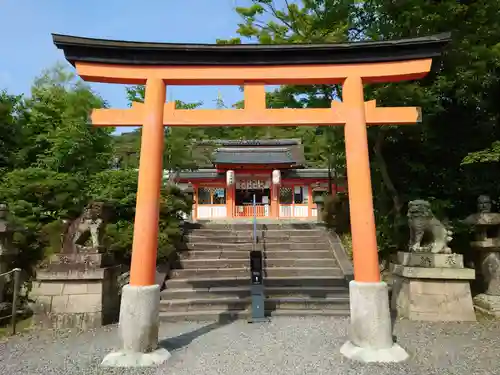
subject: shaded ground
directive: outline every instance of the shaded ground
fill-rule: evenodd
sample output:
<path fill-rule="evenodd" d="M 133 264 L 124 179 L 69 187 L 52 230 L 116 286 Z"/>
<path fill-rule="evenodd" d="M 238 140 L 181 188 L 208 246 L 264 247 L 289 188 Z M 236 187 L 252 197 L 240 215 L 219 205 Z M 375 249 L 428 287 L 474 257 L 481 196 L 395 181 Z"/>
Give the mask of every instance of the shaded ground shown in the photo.
<path fill-rule="evenodd" d="M 162 343 L 172 352 L 172 359 L 162 367 L 146 369 L 104 369 L 97 367 L 104 355 L 118 345 L 117 326 L 85 333 L 67 332 L 63 333 L 35 332 L 11 339 L 6 343 L 0 343 L 0 374 L 59 374 L 70 375 L 93 374 L 138 374 L 203 375 L 221 374 L 236 375 L 253 374 L 257 375 L 354 374 L 358 375 L 447 374 L 473 375 L 478 374 L 500 374 L 500 323 L 484 320 L 478 323 L 462 323 L 432 324 L 403 321 L 397 324 L 395 330 L 399 343 L 411 353 L 411 359 L 404 364 L 364 365 L 345 359 L 339 352 L 347 332 L 348 320 L 339 318 L 293 318 L 279 317 L 266 324 L 252 325 L 240 320 L 226 325 L 203 323 L 172 323 L 161 325 L 160 336 L 167 339 Z"/>

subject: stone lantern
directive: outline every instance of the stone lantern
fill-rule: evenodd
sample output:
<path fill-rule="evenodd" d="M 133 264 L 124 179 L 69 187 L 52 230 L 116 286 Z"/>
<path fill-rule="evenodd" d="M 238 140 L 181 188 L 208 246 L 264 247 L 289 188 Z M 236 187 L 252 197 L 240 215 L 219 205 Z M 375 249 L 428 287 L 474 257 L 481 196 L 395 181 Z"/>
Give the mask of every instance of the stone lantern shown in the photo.
<path fill-rule="evenodd" d="M 320 194 L 316 196 L 315 195 L 314 202 L 317 206 L 317 221 L 318 223 L 322 223 L 323 221 L 324 203 L 324 195 Z"/>
<path fill-rule="evenodd" d="M 188 183 L 187 187 L 182 191 L 191 198 L 194 207 L 195 202 L 194 199 L 194 189 L 191 183 Z M 191 210 L 188 215 L 186 220 L 191 223 L 193 219 L 192 210 Z"/>
<path fill-rule="evenodd" d="M 9 271 L 11 263 L 14 258 L 18 253 L 17 249 L 13 245 L 13 236 L 15 232 L 14 227 L 7 222 L 8 208 L 6 204 L 0 204 L 0 275 L 8 271 Z M 0 277 L 0 303 L 3 302 L 3 298 L 5 281 L 5 277 Z"/>
<path fill-rule="evenodd" d="M 500 317 L 500 213 L 495 213 L 491 212 L 492 204 L 490 197 L 482 194 L 478 199 L 477 204 L 477 208 L 478 212 L 467 217 L 463 222 L 474 227 L 474 238 L 471 242 L 471 247 L 473 251 L 477 253 L 477 257 L 476 268 L 478 273 L 481 274 L 484 280 L 484 293 L 481 293 L 474 297 L 474 302 L 476 306 L 487 311 L 496 316 Z"/>

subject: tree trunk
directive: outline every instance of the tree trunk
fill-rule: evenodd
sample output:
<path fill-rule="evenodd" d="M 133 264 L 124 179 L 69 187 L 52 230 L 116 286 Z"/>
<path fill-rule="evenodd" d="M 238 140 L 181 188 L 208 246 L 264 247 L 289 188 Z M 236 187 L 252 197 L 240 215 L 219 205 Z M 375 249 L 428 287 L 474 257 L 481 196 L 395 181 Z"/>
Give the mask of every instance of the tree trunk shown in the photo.
<path fill-rule="evenodd" d="M 390 195 L 392 200 L 393 206 L 389 213 L 394 213 L 393 228 L 393 240 L 396 246 L 400 246 L 399 235 L 399 223 L 402 216 L 401 209 L 402 211 L 403 204 L 397 190 L 396 189 L 388 171 L 387 164 L 383 156 L 382 149 L 383 143 L 385 139 L 386 131 L 382 129 L 378 129 L 377 137 L 373 148 L 375 156 L 375 160 L 379 168 L 383 183 Z M 385 256 L 381 254 L 380 263 L 380 268 L 381 272 L 385 271 L 388 267 L 389 259 L 390 254 L 385 254 Z"/>
<path fill-rule="evenodd" d="M 378 132 L 374 147 L 373 148 L 376 162 L 379 168 L 384 186 L 385 186 L 391 196 L 393 204 L 392 210 L 395 216 L 395 224 L 401 217 L 401 210 L 403 206 L 399 195 L 393 183 L 388 171 L 387 165 L 383 156 L 382 149 L 383 143 L 385 139 L 385 135 L 386 131 L 382 129 L 378 129 Z"/>

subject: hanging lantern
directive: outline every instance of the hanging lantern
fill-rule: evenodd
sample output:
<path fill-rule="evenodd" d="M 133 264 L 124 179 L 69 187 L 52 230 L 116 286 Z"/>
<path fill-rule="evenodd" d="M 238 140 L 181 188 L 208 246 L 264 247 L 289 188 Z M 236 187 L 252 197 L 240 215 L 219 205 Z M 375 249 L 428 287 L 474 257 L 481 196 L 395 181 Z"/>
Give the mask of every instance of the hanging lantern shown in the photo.
<path fill-rule="evenodd" d="M 232 186 L 234 184 L 235 180 L 235 174 L 233 170 L 228 170 L 226 174 L 226 180 L 227 186 Z"/>
<path fill-rule="evenodd" d="M 281 183 L 281 171 L 279 170 L 274 170 L 272 173 L 272 181 L 273 185 L 280 185 Z"/>

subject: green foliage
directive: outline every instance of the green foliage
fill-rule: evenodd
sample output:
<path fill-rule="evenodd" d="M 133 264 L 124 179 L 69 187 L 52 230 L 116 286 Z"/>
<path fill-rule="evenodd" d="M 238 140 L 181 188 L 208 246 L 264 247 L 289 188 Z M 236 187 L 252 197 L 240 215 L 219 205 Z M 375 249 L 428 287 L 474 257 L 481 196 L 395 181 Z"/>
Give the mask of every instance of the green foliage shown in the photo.
<path fill-rule="evenodd" d="M 337 214 L 339 210 L 339 198 L 335 195 L 328 195 L 324 197 L 324 207 L 323 214 L 322 218 L 325 223 L 327 227 L 335 229 L 337 222 Z"/>
<path fill-rule="evenodd" d="M 345 250 L 349 257 L 350 258 L 352 259 L 353 254 L 352 251 L 352 237 L 350 233 L 345 233 L 340 235 L 340 239 L 343 246 Z"/>
<path fill-rule="evenodd" d="M 23 105 L 22 96 L 9 95 L 6 91 L 0 91 L 0 172 L 3 170 L 12 168 L 16 162 L 16 155 L 15 153 L 18 147 L 21 128 L 21 118 L 23 111 Z"/>
<path fill-rule="evenodd" d="M 500 195 L 500 188 L 496 180 L 499 170 L 499 146 L 495 140 L 500 139 L 498 96 L 500 92 L 500 46 L 500 22 L 497 16 L 500 6 L 499 1 L 485 0 L 472 2 L 451 0 L 437 1 L 413 0 L 396 2 L 391 0 L 346 1 L 340 0 L 302 0 L 298 2 L 253 0 L 251 7 L 235 9 L 242 19 L 237 32 L 242 37 L 219 43 L 240 43 L 245 40 L 261 43 L 341 42 L 346 41 L 392 39 L 424 36 L 453 30 L 453 42 L 428 78 L 413 82 L 373 85 L 366 88 L 365 97 L 376 99 L 379 106 L 421 106 L 424 116 L 422 125 L 409 127 L 397 126 L 372 127 L 368 131 L 371 154 L 375 212 L 380 250 L 389 253 L 407 242 L 405 205 L 408 200 L 419 198 L 431 200 L 437 217 L 453 217 L 462 218 L 472 211 L 476 195 L 486 192 L 494 197 Z M 345 166 L 342 130 L 310 129 L 296 130 L 280 129 L 280 135 L 300 133 L 310 165 L 325 167 L 333 159 L 333 166 L 341 175 Z M 328 107 L 331 100 L 337 100 L 342 95 L 340 86 L 283 86 L 268 95 L 268 106 L 273 108 Z"/>
<path fill-rule="evenodd" d="M 53 230 L 58 227 L 61 218 L 73 217 L 78 214 L 85 203 L 81 193 L 82 180 L 77 176 L 66 173 L 60 173 L 40 168 L 28 168 L 26 169 L 19 169 L 6 173 L 0 181 L 0 201 L 7 203 L 15 224 L 24 229 L 15 235 L 15 244 L 20 249 L 19 263 L 24 266 L 32 265 L 45 256 L 56 251 L 52 246 L 57 246 L 58 239 Z"/>
<path fill-rule="evenodd" d="M 500 141 L 495 141 L 489 148 L 479 151 L 469 153 L 462 161 L 462 165 L 477 163 L 500 162 Z"/>
<path fill-rule="evenodd" d="M 23 143 L 19 151 L 20 167 L 40 167 L 59 172 L 80 173 L 88 174 L 105 168 L 109 165 L 111 154 L 112 129 L 97 128 L 90 126 L 90 120 L 89 116 L 92 109 L 104 106 L 103 100 L 94 94 L 89 87 L 59 66 L 47 71 L 36 80 L 32 88 L 31 97 L 26 100 L 25 124 L 22 128 L 22 139 Z"/>
<path fill-rule="evenodd" d="M 347 197 L 344 193 L 340 193 L 333 195 L 329 194 L 324 197 L 324 208 L 322 216 L 322 219 L 326 226 L 333 229 L 340 234 L 344 234 L 349 231 L 349 217 Z"/>
<path fill-rule="evenodd" d="M 111 158 L 116 149 L 128 150 L 132 149 L 127 142 L 115 143 L 110 129 L 95 128 L 90 125 L 90 111 L 105 106 L 104 101 L 92 92 L 90 88 L 59 66 L 45 72 L 34 82 L 30 98 L 26 98 L 0 93 L 0 182 L 0 201 L 8 204 L 12 221 L 22 229 L 15 234 L 15 244 L 19 249 L 18 265 L 30 271 L 32 266 L 47 256 L 61 249 L 61 234 L 64 229 L 63 219 L 73 220 L 81 214 L 84 207 L 92 200 L 105 202 L 110 208 L 109 223 L 106 229 L 105 242 L 121 261 L 128 262 L 131 250 L 137 185 L 137 171 L 133 169 L 109 170 Z M 160 217 L 159 259 L 164 259 L 179 243 L 181 236 L 179 225 L 179 211 L 189 212 L 191 204 L 178 189 L 167 188 L 162 191 L 162 203 Z M 129 138 L 139 145 L 137 135 L 133 134 Z"/>
<path fill-rule="evenodd" d="M 105 246 L 123 262 L 129 262 L 132 248 L 133 232 L 138 176 L 137 171 L 130 170 L 109 170 L 98 173 L 90 179 L 87 192 L 90 199 L 105 202 L 110 206 L 112 214 L 106 228 Z M 168 185 L 161 193 L 159 224 L 158 261 L 164 261 L 179 246 L 182 239 L 182 235 L 179 224 L 181 220 L 180 212 L 189 213 L 193 204 L 189 198 L 185 195 L 175 186 Z"/>
<path fill-rule="evenodd" d="M 200 164 L 206 164 L 209 155 L 202 155 L 195 153 L 193 145 L 196 140 L 205 138 L 203 129 L 195 127 L 165 127 L 164 169 L 174 172 L 181 170 L 187 170 L 194 169 Z M 115 154 L 120 160 L 120 166 L 123 168 L 138 168 L 141 133 L 141 128 L 133 132 L 120 135 L 115 138 Z M 145 89 L 143 85 L 127 87 L 126 92 L 130 105 L 134 102 L 144 102 L 145 94 Z M 177 100 L 175 108 L 188 110 L 200 107 L 203 102 L 187 103 Z"/>

